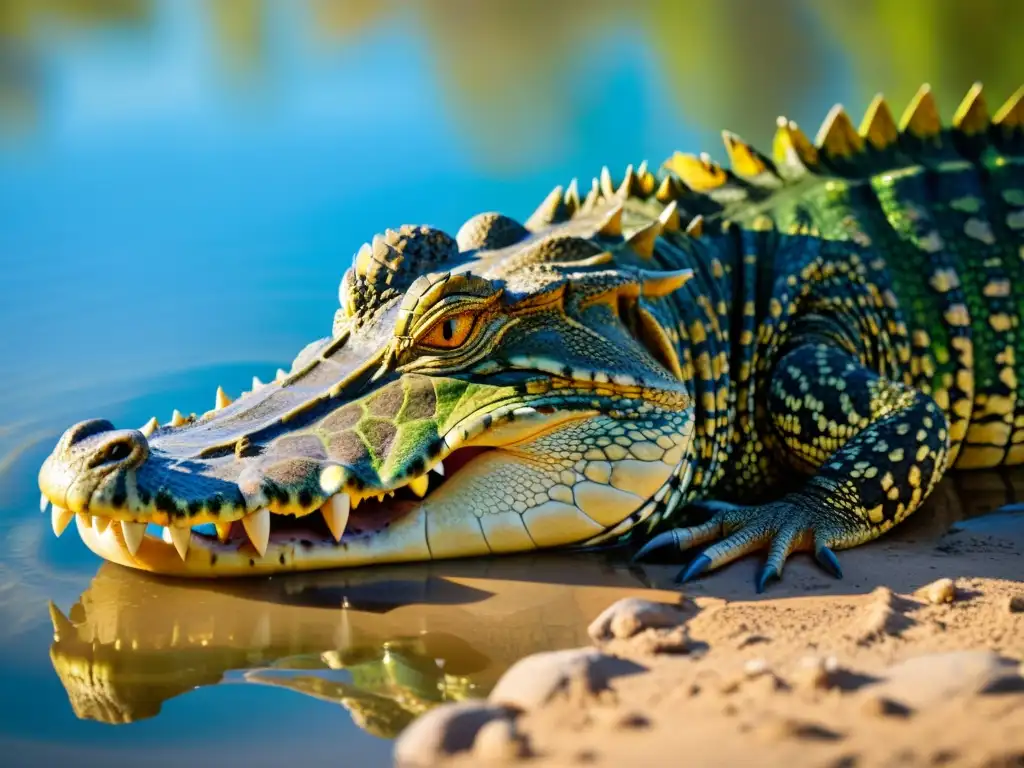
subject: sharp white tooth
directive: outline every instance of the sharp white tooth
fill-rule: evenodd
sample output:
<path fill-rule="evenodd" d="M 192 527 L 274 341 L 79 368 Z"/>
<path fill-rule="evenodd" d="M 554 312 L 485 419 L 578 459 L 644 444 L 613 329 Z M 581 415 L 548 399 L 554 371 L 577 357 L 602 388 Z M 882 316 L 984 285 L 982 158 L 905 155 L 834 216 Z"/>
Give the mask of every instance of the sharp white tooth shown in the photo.
<path fill-rule="evenodd" d="M 421 498 L 425 496 L 429 487 L 429 475 L 423 475 L 409 482 L 408 485 L 411 491 Z"/>
<path fill-rule="evenodd" d="M 282 368 L 278 368 L 276 374 L 275 381 L 279 382 L 286 378 L 288 374 Z"/>
<path fill-rule="evenodd" d="M 83 513 L 77 513 L 77 524 L 84 528 L 91 529 L 92 527 L 92 520 L 91 516 Z"/>
<path fill-rule="evenodd" d="M 270 512 L 266 508 L 255 512 L 243 518 L 242 523 L 247 534 L 252 544 L 261 557 L 265 555 L 269 541 L 270 529 Z"/>
<path fill-rule="evenodd" d="M 187 423 L 187 419 L 183 415 L 178 409 L 174 409 L 169 425 L 172 427 L 179 427 Z"/>
<path fill-rule="evenodd" d="M 257 377 L 253 375 L 252 382 L 252 391 L 256 391 L 264 386 L 263 382 Z"/>
<path fill-rule="evenodd" d="M 223 543 L 229 540 L 232 524 L 229 520 L 228 522 L 215 523 L 218 540 Z"/>
<path fill-rule="evenodd" d="M 151 435 L 160 426 L 156 417 L 151 417 L 151 419 L 144 424 L 139 430 L 141 432 L 147 437 Z"/>
<path fill-rule="evenodd" d="M 444 467 L 442 462 L 438 461 L 436 465 L 432 468 L 438 475 L 444 477 L 445 473 Z"/>
<path fill-rule="evenodd" d="M 185 560 L 190 545 L 191 537 L 191 528 L 185 528 L 170 526 L 164 528 L 162 534 L 164 541 L 173 545 L 183 561 Z"/>
<path fill-rule="evenodd" d="M 350 512 L 350 500 L 348 495 L 344 493 L 337 493 L 330 498 L 321 508 L 324 519 L 336 542 L 341 540 L 346 527 Z"/>
<path fill-rule="evenodd" d="M 43 494 L 41 494 L 39 508 L 41 513 L 45 513 L 49 504 L 48 498 Z"/>
<path fill-rule="evenodd" d="M 145 534 L 147 524 L 129 521 L 121 521 L 121 528 L 126 547 L 129 553 L 133 556 L 137 553 Z"/>
<path fill-rule="evenodd" d="M 222 387 L 218 387 L 216 393 L 214 411 L 219 410 L 224 408 L 232 403 L 232 399 L 227 396 Z"/>
<path fill-rule="evenodd" d="M 69 510 L 54 505 L 51 514 L 51 522 L 54 533 L 59 538 L 71 521 L 76 515 Z"/>
<path fill-rule="evenodd" d="M 109 518 L 97 516 L 93 516 L 92 523 L 93 528 L 100 534 L 104 533 L 109 526 L 110 522 Z"/>

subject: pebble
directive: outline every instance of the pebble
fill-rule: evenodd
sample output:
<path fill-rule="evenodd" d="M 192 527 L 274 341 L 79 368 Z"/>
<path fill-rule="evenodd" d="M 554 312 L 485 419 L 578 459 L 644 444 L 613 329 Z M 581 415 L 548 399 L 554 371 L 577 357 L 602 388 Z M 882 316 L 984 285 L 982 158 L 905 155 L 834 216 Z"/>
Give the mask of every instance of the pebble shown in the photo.
<path fill-rule="evenodd" d="M 616 639 L 627 639 L 646 629 L 661 629 L 678 627 L 685 622 L 684 612 L 676 606 L 658 603 L 638 598 L 623 598 L 611 605 L 596 618 L 588 627 L 588 633 L 593 641 L 600 642 Z"/>
<path fill-rule="evenodd" d="M 509 719 L 503 718 L 489 721 L 482 726 L 477 733 L 473 745 L 473 757 L 482 761 L 507 761 L 525 756 L 527 752 L 525 743 L 517 734 L 514 723 Z"/>
<path fill-rule="evenodd" d="M 908 713 L 906 707 L 896 703 L 885 697 L 874 693 L 868 693 L 863 696 L 860 707 L 862 714 L 872 717 L 904 716 Z"/>
<path fill-rule="evenodd" d="M 596 697 L 609 688 L 610 681 L 617 677 L 645 671 L 645 667 L 632 661 L 605 654 L 591 648 L 582 648 L 540 653 L 523 658 L 506 671 L 496 684 L 488 699 L 492 705 L 511 707 L 520 710 L 530 710 L 545 704 L 557 695 L 574 689 Z"/>
<path fill-rule="evenodd" d="M 1024 595 L 1012 595 L 1007 598 L 1006 604 L 1008 612 L 1013 613 L 1024 613 Z"/>
<path fill-rule="evenodd" d="M 744 665 L 744 673 L 749 679 L 766 673 L 770 671 L 770 667 L 766 659 L 762 658 L 755 658 L 747 661 Z"/>
<path fill-rule="evenodd" d="M 830 672 L 834 670 L 836 666 L 834 658 L 825 659 L 815 656 L 807 656 L 800 661 L 790 680 L 794 687 L 806 690 L 827 690 L 831 685 L 831 679 Z"/>
<path fill-rule="evenodd" d="M 957 696 L 978 694 L 997 689 L 1003 684 L 1017 682 L 1017 663 L 1001 657 L 993 652 L 969 650 L 925 655 L 906 660 L 890 667 L 882 681 L 864 689 L 866 695 L 880 696 L 913 709 L 917 709 L 941 703 Z"/>
<path fill-rule="evenodd" d="M 441 759 L 473 748 L 476 738 L 485 725 L 494 721 L 507 720 L 512 716 L 508 709 L 478 701 L 467 701 L 440 706 L 425 713 L 405 729 L 395 742 L 394 753 L 395 764 L 403 768 L 412 768 L 434 765 Z"/>
<path fill-rule="evenodd" d="M 952 603 L 956 597 L 956 590 L 954 581 L 949 578 L 941 578 L 923 587 L 919 592 L 929 603 L 934 604 Z"/>

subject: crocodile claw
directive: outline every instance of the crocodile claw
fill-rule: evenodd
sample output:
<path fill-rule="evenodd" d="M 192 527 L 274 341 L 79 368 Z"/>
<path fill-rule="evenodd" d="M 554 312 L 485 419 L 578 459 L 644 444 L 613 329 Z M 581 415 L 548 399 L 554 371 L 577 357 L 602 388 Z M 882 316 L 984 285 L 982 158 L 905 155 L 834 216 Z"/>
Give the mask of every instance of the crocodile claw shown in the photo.
<path fill-rule="evenodd" d="M 780 577 L 776 568 L 771 565 L 764 565 L 760 571 L 756 580 L 756 590 L 758 594 L 763 593 L 770 582 L 778 580 Z"/>
<path fill-rule="evenodd" d="M 821 568 L 833 576 L 838 579 L 843 579 L 843 573 L 839 562 L 833 551 L 827 546 L 822 545 L 815 550 L 815 559 Z"/>
<path fill-rule="evenodd" d="M 677 583 L 685 583 L 695 578 L 705 572 L 711 564 L 711 559 L 704 555 L 699 555 L 693 560 L 677 579 Z"/>
<path fill-rule="evenodd" d="M 679 539 L 675 529 L 659 533 L 644 544 L 638 551 L 634 553 L 630 560 L 631 564 L 635 564 L 646 558 L 653 552 L 671 549 L 678 550 L 679 544 Z"/>

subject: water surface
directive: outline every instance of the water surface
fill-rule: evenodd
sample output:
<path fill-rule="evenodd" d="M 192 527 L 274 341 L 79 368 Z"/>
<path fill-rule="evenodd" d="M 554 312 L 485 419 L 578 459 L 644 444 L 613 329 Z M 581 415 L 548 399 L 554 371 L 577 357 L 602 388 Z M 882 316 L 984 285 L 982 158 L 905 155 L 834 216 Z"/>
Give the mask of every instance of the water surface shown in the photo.
<path fill-rule="evenodd" d="M 811 134 L 834 101 L 846 102 L 856 121 L 875 90 L 885 90 L 898 113 L 922 81 L 931 81 L 947 117 L 973 80 L 985 80 L 994 107 L 1017 86 L 1024 59 L 1018 40 L 1024 6 L 997 2 L 729 0 L 563 3 L 504 0 L 478 4 L 259 0 L 51 2 L 8 0 L 0 8 L 0 402 L 0 749 L 14 764 L 241 761 L 278 766 L 291 759 L 363 766 L 387 763 L 390 738 L 417 713 L 439 701 L 483 694 L 510 661 L 531 651 L 579 645 L 590 617 L 641 582 L 628 570 L 598 557 L 522 559 L 290 577 L 229 585 L 164 582 L 100 563 L 70 531 L 56 540 L 36 508 L 35 472 L 59 433 L 72 422 L 101 415 L 124 427 L 211 407 L 217 384 L 236 394 L 256 375 L 266 379 L 309 341 L 329 332 L 339 279 L 359 245 L 387 227 L 424 222 L 455 232 L 463 219 L 490 208 L 524 219 L 552 186 L 646 159 L 656 164 L 678 147 L 722 157 L 718 133 L 724 126 L 767 148 L 779 113 L 795 119 Z"/>

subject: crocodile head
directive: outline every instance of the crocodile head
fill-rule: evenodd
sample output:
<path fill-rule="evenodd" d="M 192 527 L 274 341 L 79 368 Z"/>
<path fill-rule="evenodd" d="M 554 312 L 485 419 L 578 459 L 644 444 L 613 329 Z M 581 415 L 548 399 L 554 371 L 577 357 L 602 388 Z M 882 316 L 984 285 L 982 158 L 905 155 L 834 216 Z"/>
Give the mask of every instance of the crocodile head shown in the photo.
<path fill-rule="evenodd" d="M 626 533 L 686 483 L 693 429 L 691 387 L 672 340 L 664 299 L 685 283 L 691 273 L 649 271 L 621 235 L 622 202 L 534 233 L 500 214 L 482 214 L 467 222 L 456 239 L 430 228 L 405 226 L 364 246 L 343 278 L 332 335 L 303 349 L 288 372 L 230 402 L 220 395 L 214 411 L 135 429 L 117 429 L 104 419 L 82 422 L 65 431 L 39 473 L 43 502 L 51 501 L 57 534 L 74 519 L 86 546 L 110 561 L 155 572 L 192 576 L 243 575 L 512 552 L 611 539 Z M 160 537 L 145 531 L 151 524 L 165 527 Z"/>

